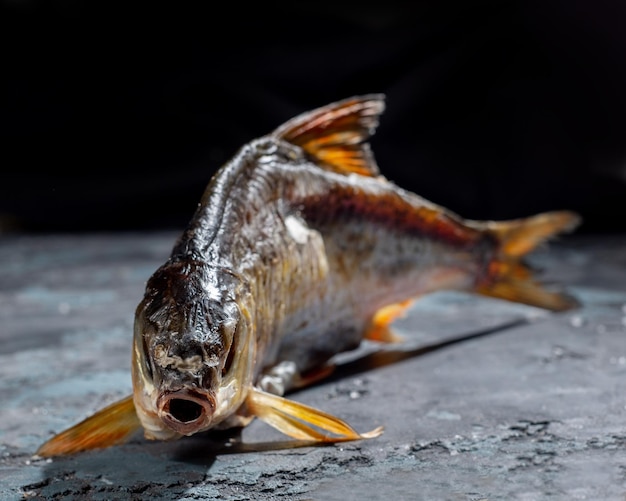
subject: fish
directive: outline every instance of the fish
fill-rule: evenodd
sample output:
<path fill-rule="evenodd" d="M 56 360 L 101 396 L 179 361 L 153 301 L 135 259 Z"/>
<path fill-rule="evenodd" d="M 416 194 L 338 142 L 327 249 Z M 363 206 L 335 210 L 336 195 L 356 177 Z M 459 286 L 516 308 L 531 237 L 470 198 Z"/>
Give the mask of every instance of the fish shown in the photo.
<path fill-rule="evenodd" d="M 340 418 L 285 396 L 290 392 L 324 379 L 334 370 L 333 356 L 358 348 L 364 340 L 382 343 L 399 342 L 391 324 L 422 296 L 441 290 L 459 290 L 527 304 L 558 312 L 579 306 L 576 299 L 562 290 L 552 290 L 538 280 L 525 259 L 537 247 L 557 235 L 575 230 L 582 218 L 570 210 L 550 211 L 512 220 L 484 221 L 466 219 L 397 185 L 381 174 L 369 142 L 385 109 L 385 94 L 365 94 L 343 99 L 293 117 L 267 135 L 248 142 L 212 176 L 187 227 L 175 242 L 170 256 L 147 281 L 145 293 L 135 312 L 132 348 L 133 393 L 47 440 L 35 454 L 42 458 L 119 445 L 141 429 L 148 440 L 172 440 L 210 430 L 241 428 L 258 418 L 291 438 L 317 444 L 376 438 L 383 432 L 382 425 L 361 433 Z"/>

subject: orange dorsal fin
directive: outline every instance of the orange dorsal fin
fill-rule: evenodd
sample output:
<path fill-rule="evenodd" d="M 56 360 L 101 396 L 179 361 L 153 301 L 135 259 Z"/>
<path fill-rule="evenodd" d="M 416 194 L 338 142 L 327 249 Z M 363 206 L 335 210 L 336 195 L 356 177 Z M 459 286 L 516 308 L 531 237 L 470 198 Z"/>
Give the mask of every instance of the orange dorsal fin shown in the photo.
<path fill-rule="evenodd" d="M 574 230 L 580 222 L 580 218 L 577 214 L 567 211 L 552 211 L 517 220 L 487 223 L 486 231 L 495 237 L 498 243 L 498 253 L 489 265 L 487 276 L 478 284 L 477 291 L 486 295 L 557 311 L 564 311 L 575 307 L 579 304 L 576 299 L 561 292 L 548 290 L 544 285 L 535 281 L 531 271 L 523 261 L 523 257 L 544 242 L 562 233 Z"/>
<path fill-rule="evenodd" d="M 53 437 L 41 446 L 35 454 L 40 457 L 48 457 L 71 454 L 83 451 L 107 447 L 125 442 L 133 434 L 142 427 L 136 414 L 132 395 L 108 406 L 90 417 Z"/>
<path fill-rule="evenodd" d="M 298 146 L 314 157 L 319 165 L 330 170 L 346 174 L 353 173 L 368 176 L 377 176 L 380 172 L 367 141 L 375 131 L 380 117 L 385 107 L 383 94 L 370 94 L 350 98 L 304 113 L 288 121 L 274 131 L 272 135 Z"/>

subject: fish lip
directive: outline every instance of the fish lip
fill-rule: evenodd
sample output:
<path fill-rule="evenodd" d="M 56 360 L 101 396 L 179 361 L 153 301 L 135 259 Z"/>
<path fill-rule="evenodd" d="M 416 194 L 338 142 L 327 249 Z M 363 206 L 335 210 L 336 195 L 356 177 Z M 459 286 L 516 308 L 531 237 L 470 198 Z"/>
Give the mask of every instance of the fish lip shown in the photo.
<path fill-rule="evenodd" d="M 208 428 L 211 422 L 216 406 L 215 398 L 210 392 L 194 389 L 184 389 L 165 392 L 158 397 L 157 402 L 158 415 L 162 422 L 169 428 L 180 434 L 186 435 L 190 435 Z M 199 414 L 197 418 L 184 421 L 178 419 L 171 414 L 171 406 L 174 400 L 181 400 L 193 403 L 199 406 L 198 410 Z"/>

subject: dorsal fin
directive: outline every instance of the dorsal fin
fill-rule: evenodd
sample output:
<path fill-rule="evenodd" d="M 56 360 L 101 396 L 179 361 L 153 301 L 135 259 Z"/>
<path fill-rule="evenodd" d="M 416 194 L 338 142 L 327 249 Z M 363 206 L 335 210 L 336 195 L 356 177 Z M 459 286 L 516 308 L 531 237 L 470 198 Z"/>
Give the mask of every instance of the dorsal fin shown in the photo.
<path fill-rule="evenodd" d="M 367 94 L 369 95 L 351 97 L 299 115 L 288 121 L 274 131 L 271 135 L 278 137 L 298 146 L 314 157 L 322 167 L 345 174 L 352 173 L 368 176 L 376 176 L 380 173 L 367 141 L 374 132 L 385 106 L 383 94 Z"/>

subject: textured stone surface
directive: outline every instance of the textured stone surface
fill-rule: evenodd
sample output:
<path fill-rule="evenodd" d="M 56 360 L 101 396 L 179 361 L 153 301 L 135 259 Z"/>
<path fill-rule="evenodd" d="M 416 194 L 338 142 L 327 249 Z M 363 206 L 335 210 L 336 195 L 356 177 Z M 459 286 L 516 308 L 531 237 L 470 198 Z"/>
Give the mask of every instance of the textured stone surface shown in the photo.
<path fill-rule="evenodd" d="M 440 293 L 421 299 L 395 327 L 407 342 L 383 348 L 369 344 L 338 359 L 342 364 L 333 377 L 291 397 L 338 415 L 362 432 L 382 424 L 386 432 L 377 439 L 323 447 L 297 447 L 261 422 L 254 422 L 238 437 L 216 434 L 191 437 L 173 443 L 147 442 L 140 435 L 124 446 L 52 460 L 35 460 L 30 457 L 42 441 L 130 391 L 130 343 L 134 308 L 141 297 L 145 280 L 166 257 L 175 237 L 174 233 L 3 238 L 0 247 L 0 499 L 167 499 L 296 500 L 397 499 L 489 500 L 589 499 L 624 500 L 626 489 L 626 237 L 569 237 L 534 255 L 533 262 L 544 269 L 545 278 L 562 282 L 584 303 L 580 310 L 560 314 L 465 294 Z"/>

